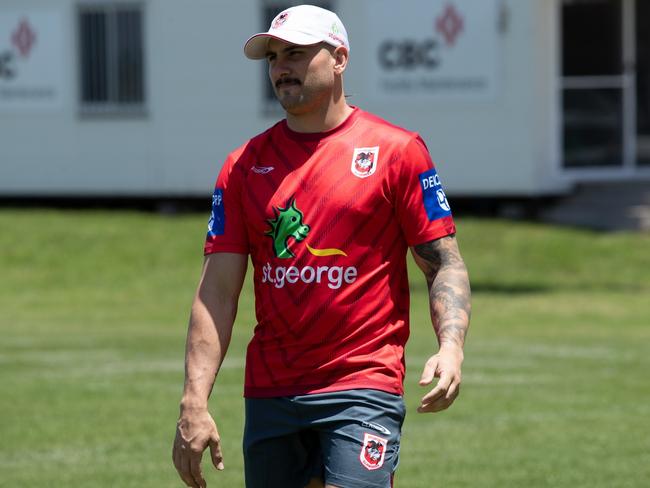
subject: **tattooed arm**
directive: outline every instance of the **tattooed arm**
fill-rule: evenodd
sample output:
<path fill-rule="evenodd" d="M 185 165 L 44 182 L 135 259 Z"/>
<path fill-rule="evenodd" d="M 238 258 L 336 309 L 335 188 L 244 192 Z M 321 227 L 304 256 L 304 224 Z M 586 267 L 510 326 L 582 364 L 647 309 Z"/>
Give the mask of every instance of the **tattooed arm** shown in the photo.
<path fill-rule="evenodd" d="M 437 354 L 430 357 L 425 366 L 420 382 L 421 387 L 431 384 L 434 378 L 439 378 L 437 385 L 423 397 L 418 412 L 436 412 L 448 408 L 458 395 L 461 381 L 461 365 L 464 357 L 463 346 L 469 323 L 471 309 L 469 280 L 466 268 L 459 251 L 455 237 L 451 235 L 423 244 L 418 245 L 411 249 L 416 262 L 425 274 L 429 291 L 430 314 L 440 348 Z"/>

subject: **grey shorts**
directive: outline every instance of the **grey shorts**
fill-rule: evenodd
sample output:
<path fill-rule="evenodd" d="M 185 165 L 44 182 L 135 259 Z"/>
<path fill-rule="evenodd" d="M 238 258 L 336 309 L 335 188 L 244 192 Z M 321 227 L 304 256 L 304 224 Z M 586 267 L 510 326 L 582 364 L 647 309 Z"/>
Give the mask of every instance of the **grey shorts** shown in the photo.
<path fill-rule="evenodd" d="M 398 463 L 401 429 L 405 415 L 405 406 L 401 396 L 370 389 L 361 389 L 327 393 L 271 398 L 246 398 L 246 421 L 243 445 L 247 488 L 303 488 L 311 478 L 317 477 L 332 485 L 344 488 L 391 487 L 394 472 Z"/>

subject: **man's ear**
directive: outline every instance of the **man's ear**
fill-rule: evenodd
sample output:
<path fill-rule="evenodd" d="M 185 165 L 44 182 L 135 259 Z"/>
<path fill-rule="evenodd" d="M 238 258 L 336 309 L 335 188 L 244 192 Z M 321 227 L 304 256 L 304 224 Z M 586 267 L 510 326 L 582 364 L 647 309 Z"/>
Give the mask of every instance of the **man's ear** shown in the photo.
<path fill-rule="evenodd" d="M 334 68 L 336 74 L 341 75 L 346 69 L 349 57 L 349 52 L 347 48 L 343 46 L 339 46 L 333 51 L 332 55 L 335 61 Z"/>

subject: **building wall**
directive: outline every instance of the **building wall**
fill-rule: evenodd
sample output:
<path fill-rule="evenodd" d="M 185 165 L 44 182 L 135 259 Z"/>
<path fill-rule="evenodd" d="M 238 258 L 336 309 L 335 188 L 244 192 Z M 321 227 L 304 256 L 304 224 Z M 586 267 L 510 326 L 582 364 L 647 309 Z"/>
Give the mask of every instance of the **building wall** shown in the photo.
<path fill-rule="evenodd" d="M 70 0 L 47 1 L 43 0 L 4 0 L 0 9 L 45 8 L 60 10 L 66 48 L 61 63 L 65 86 L 59 108 L 39 111 L 0 111 L 0 130 L 3 148 L 0 167 L 0 195 L 209 195 L 221 163 L 228 152 L 275 122 L 279 114 L 264 115 L 262 99 L 263 67 L 242 57 L 242 45 L 250 33 L 259 31 L 262 22 L 259 4 L 254 0 L 231 2 L 208 0 L 181 2 L 170 0 L 145 1 L 145 42 L 147 113 L 132 117 L 82 116 L 79 106 L 76 1 Z M 556 177 L 556 31 L 555 0 L 502 0 L 501 29 L 498 38 L 497 82 L 494 96 L 476 100 L 400 100 L 373 96 L 368 77 L 375 48 L 370 43 L 372 25 L 368 24 L 372 0 L 349 2 L 338 1 L 338 12 L 348 27 L 352 48 L 350 69 L 346 74 L 346 91 L 352 95 L 349 102 L 422 134 L 439 169 L 448 192 L 453 195 L 535 195 L 563 190 Z"/>
<path fill-rule="evenodd" d="M 426 140 L 433 158 L 438 166 L 448 192 L 469 195 L 522 194 L 534 193 L 538 190 L 533 184 L 532 177 L 533 165 L 539 163 L 533 159 L 531 116 L 533 74 L 529 70 L 531 51 L 534 41 L 531 37 L 531 2 L 512 0 L 503 3 L 506 17 L 504 30 L 499 35 L 498 46 L 500 53 L 497 69 L 497 90 L 493 99 L 484 101 L 441 101 L 424 105 L 417 99 L 406 106 L 392 102 L 363 101 L 361 105 L 369 105 L 371 109 L 403 126 L 419 131 Z M 361 82 L 352 78 L 352 84 Z"/>

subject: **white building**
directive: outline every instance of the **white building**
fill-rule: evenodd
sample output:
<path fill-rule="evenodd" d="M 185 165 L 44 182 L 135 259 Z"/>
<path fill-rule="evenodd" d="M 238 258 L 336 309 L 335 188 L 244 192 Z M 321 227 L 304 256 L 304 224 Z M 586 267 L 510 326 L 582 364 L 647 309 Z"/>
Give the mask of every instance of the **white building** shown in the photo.
<path fill-rule="evenodd" d="M 650 180 L 650 1 L 640 0 L 333 0 L 311 2 L 337 11 L 348 29 L 351 45 L 351 63 L 345 79 L 350 102 L 423 135 L 450 195 L 541 197 L 569 192 L 576 182 Z M 0 196 L 204 196 L 208 199 L 224 155 L 283 116 L 273 101 L 263 63 L 244 58 L 241 46 L 250 34 L 266 29 L 276 12 L 297 2 L 277 0 L 148 0 L 134 1 L 84 0 L 2 0 L 0 7 Z"/>

